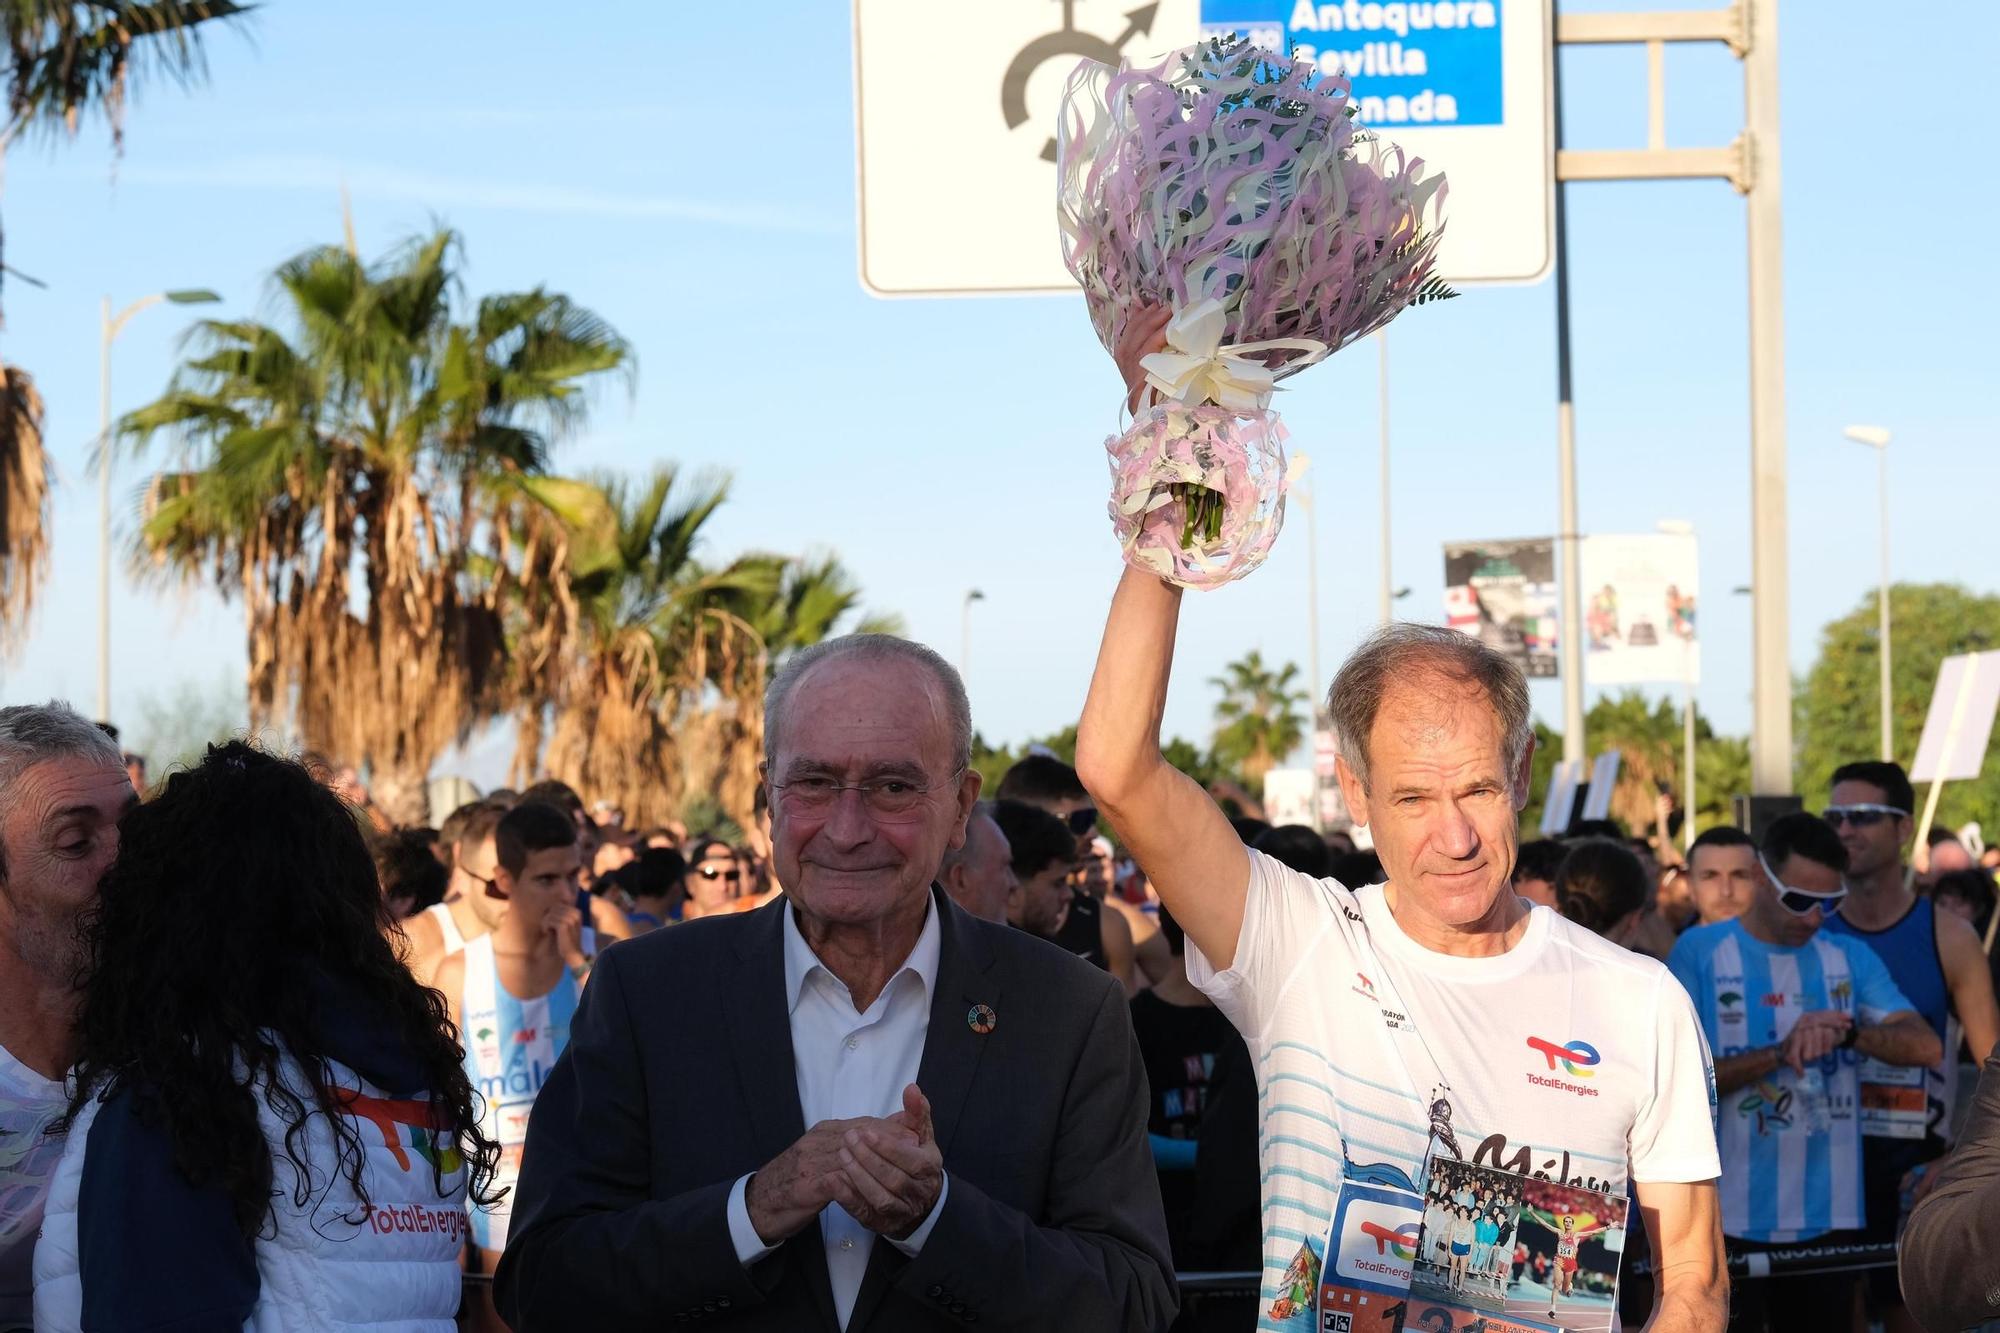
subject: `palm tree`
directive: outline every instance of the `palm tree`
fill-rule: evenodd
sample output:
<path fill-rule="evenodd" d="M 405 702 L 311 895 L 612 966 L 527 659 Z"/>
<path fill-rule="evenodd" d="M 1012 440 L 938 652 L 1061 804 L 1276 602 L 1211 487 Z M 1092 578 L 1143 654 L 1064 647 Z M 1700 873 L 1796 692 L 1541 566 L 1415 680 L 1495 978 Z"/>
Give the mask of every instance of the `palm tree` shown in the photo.
<path fill-rule="evenodd" d="M 0 366 L 0 635 L 10 639 L 25 627 L 36 593 L 47 571 L 49 494 L 42 434 L 42 401 L 31 379 L 17 368 Z"/>
<path fill-rule="evenodd" d="M 714 688 L 704 707 L 682 721 L 684 764 L 689 790 L 712 793 L 723 811 L 755 840 L 754 798 L 764 751 L 764 701 L 767 682 L 793 652 L 846 632 L 902 634 L 902 620 L 891 615 L 857 616 L 861 606 L 860 586 L 833 555 L 792 558 L 757 552 L 744 560 L 765 562 L 775 580 L 727 595 L 708 626 L 710 675 Z M 750 631 L 747 640 L 733 633 L 738 625 Z"/>
<path fill-rule="evenodd" d="M 663 465 L 637 487 L 616 476 L 569 484 L 595 491 L 596 507 L 580 499 L 566 508 L 571 532 L 583 540 L 595 525 L 592 507 L 609 516 L 610 541 L 577 545 L 570 556 L 569 593 L 575 603 L 575 632 L 544 669 L 523 675 L 515 690 L 518 727 L 514 767 L 521 778 L 543 770 L 578 789 L 617 801 L 637 824 L 662 823 L 678 811 L 684 787 L 678 728 L 685 703 L 702 695 L 731 655 L 742 656 L 755 633 L 727 608 L 731 601 L 772 595 L 780 581 L 780 567 L 769 558 L 747 557 L 714 571 L 695 559 L 702 528 L 728 496 L 726 480 L 700 479 L 677 495 L 677 469 Z"/>
<path fill-rule="evenodd" d="M 1214 712 L 1218 723 L 1212 751 L 1216 760 L 1239 771 L 1251 792 L 1260 794 L 1265 775 L 1304 740 L 1306 723 L 1300 709 L 1309 701 L 1306 691 L 1295 688 L 1300 669 L 1292 662 L 1279 667 L 1266 666 L 1259 650 L 1252 650 L 1242 659 L 1227 664 L 1222 675 L 1208 682 L 1224 693 Z"/>
<path fill-rule="evenodd" d="M 512 659 L 526 667 L 513 686 L 518 725 L 514 768 L 521 779 L 543 770 L 580 790 L 617 801 L 636 824 L 659 823 L 681 812 L 689 795 L 711 799 L 746 831 L 755 828 L 752 803 L 761 753 L 763 688 L 769 671 L 790 652 L 821 640 L 846 622 L 859 606 L 859 587 L 834 557 L 799 559 L 757 551 L 716 566 L 700 559 L 703 530 L 728 497 L 728 480 L 710 477 L 683 484 L 672 465 L 655 468 L 639 485 L 609 475 L 578 482 L 535 479 L 548 508 L 562 516 L 569 540 L 567 591 L 574 604 L 574 630 L 551 658 L 517 648 Z M 895 633 L 896 621 L 874 617 L 856 628 Z M 520 631 L 530 630 L 534 614 L 517 618 Z"/>
<path fill-rule="evenodd" d="M 106 111 L 115 146 L 122 144 L 124 112 L 136 70 L 151 66 L 185 84 L 203 74 L 199 25 L 215 19 L 237 19 L 245 10 L 230 0 L 175 0 L 137 5 L 124 0 L 9 0 L 0 7 L 0 37 L 6 43 L 9 67 L 6 117 L 0 124 L 0 181 L 4 181 L 4 156 L 15 137 L 37 128 L 73 138 L 84 112 L 96 107 Z M 48 565 L 48 468 L 43 446 L 41 401 L 27 373 L 0 362 L 0 641 L 11 641 L 23 631 Z M 4 231 L 0 229 L 0 278 L 15 271 L 4 262 Z"/>
<path fill-rule="evenodd" d="M 422 821 L 425 777 L 438 752 L 508 705 L 509 649 L 547 660 L 560 651 L 576 620 L 568 585 L 571 545 L 589 525 L 562 507 L 576 496 L 545 474 L 549 446 L 585 422 L 589 387 L 607 373 L 633 373 L 628 346 L 596 315 L 544 289 L 483 297 L 461 322 L 454 313 L 458 237 L 442 230 L 371 266 L 339 246 L 310 249 L 279 267 L 273 285 L 296 325 L 290 333 L 251 320 L 203 322 L 192 335 L 197 354 L 181 366 L 163 397 L 124 419 L 120 433 L 143 449 L 162 431 L 179 441 L 172 469 L 154 479 L 139 540 L 141 556 L 170 576 L 212 582 L 245 607 L 252 725 L 289 717 L 307 747 L 371 768 L 380 802 L 398 821 Z M 533 632 L 509 637 L 509 621 Z"/>

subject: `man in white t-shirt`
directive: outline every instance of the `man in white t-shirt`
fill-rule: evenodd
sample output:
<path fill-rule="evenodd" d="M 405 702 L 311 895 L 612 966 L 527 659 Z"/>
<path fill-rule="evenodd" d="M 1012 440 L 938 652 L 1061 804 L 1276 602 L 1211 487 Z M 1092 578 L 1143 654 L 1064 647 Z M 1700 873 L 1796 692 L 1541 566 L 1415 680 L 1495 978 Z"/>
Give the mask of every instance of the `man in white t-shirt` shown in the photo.
<path fill-rule="evenodd" d="M 32 1320 L 31 1254 L 41 1225 L 49 1180 L 63 1144 L 45 1132 L 67 1106 L 62 1080 L 70 1064 L 72 1022 L 80 958 L 76 938 L 77 915 L 94 899 L 98 883 L 117 855 L 119 817 L 138 799 L 116 743 L 94 724 L 60 703 L 0 708 L 0 1333 L 29 1328 Z"/>
<path fill-rule="evenodd" d="M 1411 1267 L 1431 1158 L 1551 1182 L 1594 1218 L 1622 1220 L 1629 1183 L 1649 1231 L 1660 1277 L 1650 1330 L 1720 1330 L 1727 1314 L 1710 1060 L 1688 996 L 1662 964 L 1614 946 L 1511 892 L 1517 820 L 1528 791 L 1532 738 L 1526 683 L 1513 663 L 1464 634 L 1410 624 L 1385 627 L 1343 666 L 1328 700 L 1341 747 L 1337 776 L 1356 822 L 1370 827 L 1389 882 L 1356 890 L 1300 874 L 1244 847 L 1204 790 L 1164 761 L 1158 746 L 1181 591 L 1128 568 L 1114 600 L 1078 737 L 1077 771 L 1188 935 L 1187 972 L 1243 1032 L 1259 1074 L 1265 1242 L 1260 1329 L 1390 1329 L 1401 1291 L 1420 1320 Z M 1515 1276 L 1506 1313 L 1540 1319 L 1553 1287 Z M 1300 1301 L 1286 1273 L 1323 1273 L 1315 1300 Z"/>

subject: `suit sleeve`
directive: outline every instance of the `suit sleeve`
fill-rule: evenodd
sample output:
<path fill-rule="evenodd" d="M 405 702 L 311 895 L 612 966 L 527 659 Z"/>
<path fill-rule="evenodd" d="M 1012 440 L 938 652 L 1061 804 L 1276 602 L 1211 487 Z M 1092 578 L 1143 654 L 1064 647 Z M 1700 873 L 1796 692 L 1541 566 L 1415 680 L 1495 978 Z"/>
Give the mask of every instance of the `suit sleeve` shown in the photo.
<path fill-rule="evenodd" d="M 570 1040 L 533 1106 L 513 1208 L 509 1243 L 495 1274 L 495 1297 L 499 1311 L 517 1333 L 572 1329 L 655 1328 L 679 1315 L 710 1314 L 760 1303 L 766 1289 L 737 1260 L 726 1213 L 733 1176 L 662 1201 L 650 1197 L 652 1133 L 641 1058 L 619 968 L 619 950 L 601 955 L 572 1020 Z"/>
<path fill-rule="evenodd" d="M 1121 986 L 1108 978 L 1079 1059 L 1069 1075 L 1041 1219 L 996 1200 L 962 1177 L 954 1177 L 930 1240 L 897 1277 L 897 1286 L 920 1303 L 962 1322 L 1129 1333 L 1164 1333 L 1179 1309 L 1161 1201 L 1146 1136 L 1148 1084 Z"/>
<path fill-rule="evenodd" d="M 2000 1283 L 1995 1280 L 1992 1257 L 2000 1251 L 2000 1053 L 1987 1059 L 1970 1114 L 1954 1151 L 1931 1167 L 1938 1177 L 1935 1188 L 1914 1210 L 1898 1247 L 1902 1293 L 1910 1311 L 1926 1329 L 1961 1329 L 2000 1316 Z"/>

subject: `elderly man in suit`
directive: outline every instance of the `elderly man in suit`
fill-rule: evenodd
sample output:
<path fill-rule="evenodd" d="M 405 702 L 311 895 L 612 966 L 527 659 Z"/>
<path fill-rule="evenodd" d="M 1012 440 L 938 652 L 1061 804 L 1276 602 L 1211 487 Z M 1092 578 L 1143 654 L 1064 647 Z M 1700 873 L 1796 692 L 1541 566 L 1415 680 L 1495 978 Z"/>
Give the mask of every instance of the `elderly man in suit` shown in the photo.
<path fill-rule="evenodd" d="M 766 772 L 777 874 L 788 892 L 759 911 L 672 926 L 604 952 L 573 1022 L 571 1041 L 535 1104 L 509 1246 L 496 1274 L 497 1305 L 517 1331 L 694 1326 L 749 1330 L 899 1333 L 977 1326 L 1074 1331 L 1167 1329 L 1178 1307 L 1162 1211 L 1146 1139 L 1147 1082 L 1121 988 L 1104 973 L 1035 937 L 969 916 L 934 884 L 945 853 L 962 841 L 981 781 L 970 767 L 970 713 L 958 674 L 929 648 L 883 636 L 850 636 L 798 653 L 767 692 Z"/>

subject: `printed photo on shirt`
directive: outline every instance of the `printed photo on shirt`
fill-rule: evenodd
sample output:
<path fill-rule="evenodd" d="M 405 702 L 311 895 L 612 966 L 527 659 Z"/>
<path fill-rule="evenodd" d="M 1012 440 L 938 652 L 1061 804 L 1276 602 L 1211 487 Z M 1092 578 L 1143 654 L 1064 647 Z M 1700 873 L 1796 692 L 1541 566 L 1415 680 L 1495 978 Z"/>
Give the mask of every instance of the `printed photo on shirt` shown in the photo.
<path fill-rule="evenodd" d="M 1413 1301 L 1426 1293 L 1441 1293 L 1487 1313 L 1505 1313 L 1507 1287 L 1513 1272 L 1511 1260 L 1525 1188 L 1532 1183 L 1514 1173 L 1433 1156 L 1423 1201 L 1424 1215 L 1411 1281 Z"/>
<path fill-rule="evenodd" d="M 1544 1326 L 1577 1332 L 1604 1333 L 1615 1326 L 1617 1282 L 1629 1207 L 1627 1198 L 1545 1181 L 1524 1181 L 1523 1198 L 1512 1256 L 1512 1271 L 1507 1290 L 1507 1310 Z"/>

